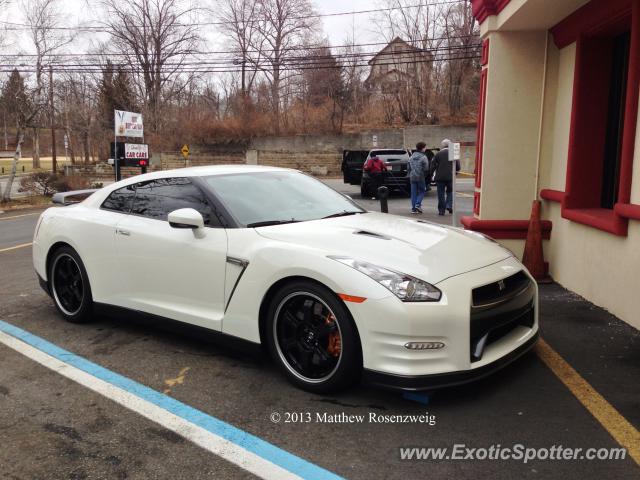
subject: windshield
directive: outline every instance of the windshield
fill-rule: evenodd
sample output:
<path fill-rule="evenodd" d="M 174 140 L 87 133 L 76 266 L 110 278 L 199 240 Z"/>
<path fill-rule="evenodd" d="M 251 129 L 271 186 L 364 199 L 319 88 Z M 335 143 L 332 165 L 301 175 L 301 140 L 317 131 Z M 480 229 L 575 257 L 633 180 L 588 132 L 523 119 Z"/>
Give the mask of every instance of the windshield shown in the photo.
<path fill-rule="evenodd" d="M 364 213 L 364 211 L 347 198 L 319 181 L 299 172 L 283 171 L 273 171 L 269 172 L 245 173 L 203 177 L 213 191 L 239 223 L 245 226 L 266 223 L 282 223 L 296 221 L 305 221 L 346 214 Z"/>

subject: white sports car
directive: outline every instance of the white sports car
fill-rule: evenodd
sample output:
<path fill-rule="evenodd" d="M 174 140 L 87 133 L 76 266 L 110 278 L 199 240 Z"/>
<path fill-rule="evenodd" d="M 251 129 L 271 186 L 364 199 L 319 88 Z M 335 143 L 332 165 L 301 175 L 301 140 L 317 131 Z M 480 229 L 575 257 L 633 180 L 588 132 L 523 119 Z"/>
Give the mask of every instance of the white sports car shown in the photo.
<path fill-rule="evenodd" d="M 482 235 L 415 219 L 365 211 L 345 196 L 309 176 L 293 170 L 253 166 L 214 166 L 150 173 L 124 180 L 97 191 L 80 203 L 46 210 L 41 216 L 34 234 L 33 262 L 43 287 L 52 297 L 60 314 L 71 323 L 89 321 L 96 306 L 109 305 L 198 326 L 266 348 L 293 384 L 310 391 L 323 392 L 347 387 L 362 378 L 376 385 L 409 390 L 420 390 L 461 383 L 486 375 L 519 357 L 535 343 L 538 333 L 537 285 L 510 251 Z M 58 197 L 63 203 L 68 193 Z"/>

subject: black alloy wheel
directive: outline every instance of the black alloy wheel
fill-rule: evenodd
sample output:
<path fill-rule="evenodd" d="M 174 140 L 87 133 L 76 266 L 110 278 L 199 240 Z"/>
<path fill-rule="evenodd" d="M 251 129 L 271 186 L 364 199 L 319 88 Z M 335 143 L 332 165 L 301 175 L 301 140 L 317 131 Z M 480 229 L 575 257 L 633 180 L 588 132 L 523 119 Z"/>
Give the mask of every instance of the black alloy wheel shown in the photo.
<path fill-rule="evenodd" d="M 285 287 L 277 293 L 270 306 L 270 324 L 268 330 L 269 347 L 273 356 L 291 382 L 304 389 L 320 393 L 344 388 L 357 380 L 361 370 L 361 361 L 360 345 L 354 324 L 348 311 L 340 299 L 323 287 L 309 282 L 296 282 Z"/>
<path fill-rule="evenodd" d="M 50 263 L 49 278 L 51 292 L 57 309 L 67 321 L 78 323 L 88 321 L 92 308 L 92 297 L 89 283 L 85 268 L 77 253 L 69 247 L 62 247 L 54 252 Z"/>

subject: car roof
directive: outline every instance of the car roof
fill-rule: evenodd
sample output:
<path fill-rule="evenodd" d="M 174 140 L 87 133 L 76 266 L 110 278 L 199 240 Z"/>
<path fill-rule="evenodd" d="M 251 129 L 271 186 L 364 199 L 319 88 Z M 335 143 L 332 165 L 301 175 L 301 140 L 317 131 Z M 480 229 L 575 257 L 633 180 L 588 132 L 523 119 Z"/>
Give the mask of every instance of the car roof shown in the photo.
<path fill-rule="evenodd" d="M 113 191 L 125 186 L 156 179 L 175 177 L 198 177 L 220 175 L 240 173 L 245 174 L 276 171 L 284 171 L 295 172 L 296 170 L 284 168 L 267 166 L 253 165 L 215 165 L 181 168 L 169 170 L 157 171 L 134 176 L 109 185 L 105 187 L 89 197 L 85 201 L 85 205 L 97 206 Z"/>
<path fill-rule="evenodd" d="M 369 151 L 369 155 L 372 155 L 375 151 L 375 155 L 383 155 L 381 156 L 390 155 L 394 155 L 396 156 L 405 154 L 407 155 L 411 154 L 405 149 L 373 149 Z"/>

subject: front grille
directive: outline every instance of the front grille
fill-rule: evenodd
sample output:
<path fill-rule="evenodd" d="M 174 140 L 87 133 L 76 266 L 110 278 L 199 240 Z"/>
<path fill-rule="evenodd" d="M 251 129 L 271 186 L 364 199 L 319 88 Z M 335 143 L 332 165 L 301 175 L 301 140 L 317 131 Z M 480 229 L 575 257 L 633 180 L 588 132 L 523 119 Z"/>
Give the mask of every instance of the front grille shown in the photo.
<path fill-rule="evenodd" d="M 498 285 L 498 282 L 473 289 L 473 304 L 471 308 L 470 329 L 470 354 L 471 362 L 479 361 L 486 347 L 492 343 L 497 341 L 519 326 L 533 328 L 535 320 L 535 307 L 534 303 L 535 291 L 535 285 L 523 271 L 503 280 L 503 285 Z"/>
<path fill-rule="evenodd" d="M 473 304 L 474 308 L 481 308 L 494 305 L 494 304 L 517 294 L 528 286 L 530 282 L 529 278 L 522 270 L 514 275 L 493 283 L 476 288 L 472 292 Z"/>

